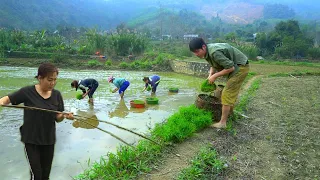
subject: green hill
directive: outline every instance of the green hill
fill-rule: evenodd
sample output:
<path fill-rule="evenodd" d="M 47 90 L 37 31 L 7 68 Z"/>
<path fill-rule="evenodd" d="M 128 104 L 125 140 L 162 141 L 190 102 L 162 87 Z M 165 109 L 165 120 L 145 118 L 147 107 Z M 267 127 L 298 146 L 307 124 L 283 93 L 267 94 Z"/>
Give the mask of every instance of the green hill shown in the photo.
<path fill-rule="evenodd" d="M 188 0 L 178 0 L 174 1 L 164 0 L 160 1 L 156 0 L 87 0 L 50 0 L 46 1 L 42 0 L 0 0 L 0 27 L 24 29 L 26 30 L 49 29 L 54 29 L 59 25 L 66 25 L 78 27 L 97 27 L 101 29 L 108 29 L 113 28 L 122 23 L 126 23 L 131 27 L 138 27 L 147 24 L 151 25 L 157 23 L 154 21 L 159 21 L 159 9 L 163 9 L 167 15 L 160 21 L 165 21 L 165 17 L 180 24 L 180 19 L 174 15 L 184 10 L 199 13 L 194 17 L 202 16 L 200 19 L 210 20 L 214 17 L 219 17 L 223 21 L 236 24 L 246 24 L 251 23 L 258 19 L 263 18 L 264 8 L 266 4 L 273 4 L 282 3 L 295 11 L 295 14 L 301 19 L 319 19 L 320 15 L 319 11 L 320 3 L 310 0 L 306 0 L 302 2 L 297 0 L 239 0 L 200 0 L 196 1 Z M 170 25 L 177 25 L 175 23 Z"/>

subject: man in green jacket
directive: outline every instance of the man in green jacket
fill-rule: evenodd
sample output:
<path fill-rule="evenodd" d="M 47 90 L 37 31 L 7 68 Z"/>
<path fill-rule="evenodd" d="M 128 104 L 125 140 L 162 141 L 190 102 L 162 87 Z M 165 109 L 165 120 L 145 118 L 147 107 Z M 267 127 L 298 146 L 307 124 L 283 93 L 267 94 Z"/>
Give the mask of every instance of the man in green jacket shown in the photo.
<path fill-rule="evenodd" d="M 208 77 L 209 83 L 214 83 L 217 78 L 223 76 L 227 76 L 227 82 L 222 92 L 221 99 L 222 107 L 222 111 L 221 120 L 217 123 L 213 124 L 212 127 L 219 128 L 225 128 L 228 117 L 233 111 L 233 108 L 236 101 L 242 84 L 248 74 L 249 70 L 249 66 L 248 59 L 243 53 L 236 48 L 226 43 L 218 43 L 206 44 L 202 38 L 195 38 L 190 41 L 189 46 L 190 50 L 198 57 L 207 61 L 211 66 Z"/>

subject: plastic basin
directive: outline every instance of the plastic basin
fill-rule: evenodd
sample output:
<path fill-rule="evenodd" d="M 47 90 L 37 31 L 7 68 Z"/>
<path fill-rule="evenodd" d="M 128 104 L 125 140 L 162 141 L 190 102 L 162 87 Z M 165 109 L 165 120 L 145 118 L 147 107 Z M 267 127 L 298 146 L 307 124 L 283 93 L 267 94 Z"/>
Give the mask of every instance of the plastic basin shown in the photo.
<path fill-rule="evenodd" d="M 141 100 L 131 100 L 130 102 L 130 106 L 134 108 L 144 108 L 145 106 L 145 102 Z"/>
<path fill-rule="evenodd" d="M 158 104 L 159 99 L 158 98 L 154 98 L 150 97 L 151 98 L 146 98 L 147 105 L 148 104 Z"/>
<path fill-rule="evenodd" d="M 169 88 L 169 92 L 177 93 L 179 90 L 179 88 Z"/>

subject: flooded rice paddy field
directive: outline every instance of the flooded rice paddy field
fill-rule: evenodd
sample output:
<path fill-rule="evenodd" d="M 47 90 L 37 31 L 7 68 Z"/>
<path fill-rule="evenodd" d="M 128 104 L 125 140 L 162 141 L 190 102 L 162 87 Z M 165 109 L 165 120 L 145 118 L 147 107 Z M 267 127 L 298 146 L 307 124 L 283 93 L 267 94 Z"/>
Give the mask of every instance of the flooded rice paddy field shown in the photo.
<path fill-rule="evenodd" d="M 83 70 L 79 71 L 60 69 L 56 88 L 61 92 L 64 99 L 66 111 L 71 111 L 78 115 L 83 116 L 90 117 L 90 123 L 95 125 L 116 135 L 130 143 L 137 142 L 140 138 L 137 136 L 103 123 L 96 120 L 106 120 L 116 124 L 140 133 L 147 133 L 155 124 L 163 121 L 182 106 L 193 104 L 199 91 L 202 79 L 186 75 L 166 72 L 150 72 Z M 114 152 L 121 143 L 109 135 L 96 129 L 83 124 L 68 120 L 62 122 L 57 124 L 57 140 L 51 174 L 51 179 L 72 179 L 71 177 L 83 172 L 88 166 L 86 161 L 99 161 L 100 157 L 105 155 L 109 152 Z M 1 108 L 0 111 L 0 164 L 2 168 L 0 169 L 1 179 L 25 179 L 29 177 L 28 165 L 24 153 L 23 144 L 20 140 L 19 128 L 22 124 L 23 120 L 23 110 L 17 109 Z M 0 69 L 0 97 L 4 96 L 11 92 L 13 92 L 24 86 L 38 83 L 34 77 L 37 72 L 37 68 L 15 67 L 8 67 L 2 66 Z M 159 100 L 159 105 L 148 105 L 142 109 L 131 108 L 129 101 L 135 99 L 145 100 L 146 97 L 150 97 L 150 92 L 140 92 L 144 87 L 142 76 L 150 76 L 154 74 L 161 75 L 161 81 L 158 87 L 156 95 Z M 75 96 L 78 92 L 71 88 L 70 84 L 73 79 L 78 80 L 86 78 L 93 78 L 99 81 L 99 86 L 94 95 L 94 105 L 89 105 L 86 99 L 80 100 L 76 100 Z M 124 100 L 120 100 L 118 93 L 110 93 L 110 90 L 116 87 L 112 84 L 107 83 L 107 78 L 111 75 L 126 78 L 131 83 L 125 94 Z M 179 87 L 179 93 L 168 93 L 169 87 Z"/>

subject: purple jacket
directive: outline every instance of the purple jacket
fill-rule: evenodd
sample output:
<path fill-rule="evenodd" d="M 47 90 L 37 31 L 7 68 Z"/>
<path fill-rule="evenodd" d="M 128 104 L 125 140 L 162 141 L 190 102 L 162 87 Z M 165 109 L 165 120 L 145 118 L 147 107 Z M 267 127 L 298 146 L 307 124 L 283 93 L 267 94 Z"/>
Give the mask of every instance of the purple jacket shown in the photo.
<path fill-rule="evenodd" d="M 154 76 L 150 76 L 149 79 L 149 83 L 146 83 L 145 87 L 149 86 L 147 85 L 149 84 L 153 87 L 154 87 L 156 83 L 157 85 L 160 81 L 160 76 L 156 75 L 152 75 Z"/>

